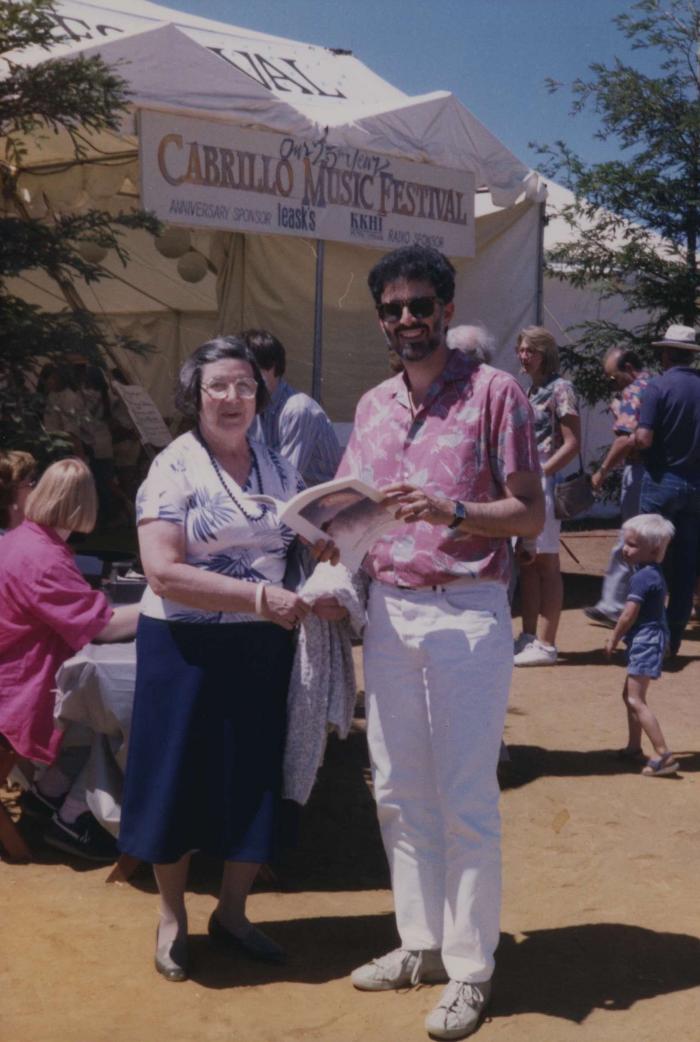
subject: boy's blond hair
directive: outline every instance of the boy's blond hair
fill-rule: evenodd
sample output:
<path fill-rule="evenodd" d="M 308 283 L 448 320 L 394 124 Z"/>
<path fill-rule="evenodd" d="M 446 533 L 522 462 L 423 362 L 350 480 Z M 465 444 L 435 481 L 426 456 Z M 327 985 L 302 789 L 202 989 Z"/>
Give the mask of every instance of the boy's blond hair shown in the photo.
<path fill-rule="evenodd" d="M 668 545 L 675 534 L 674 525 L 660 514 L 639 514 L 625 521 L 621 528 L 623 533 L 630 532 L 637 536 L 643 546 L 654 554 L 654 558 L 657 562 L 663 559 Z"/>
<path fill-rule="evenodd" d="M 95 525 L 97 517 L 97 496 L 94 480 L 88 466 L 79 458 L 68 458 L 56 462 L 47 468 L 35 488 L 28 497 L 25 508 L 25 517 L 29 520 L 48 527 L 86 533 L 91 532 Z"/>

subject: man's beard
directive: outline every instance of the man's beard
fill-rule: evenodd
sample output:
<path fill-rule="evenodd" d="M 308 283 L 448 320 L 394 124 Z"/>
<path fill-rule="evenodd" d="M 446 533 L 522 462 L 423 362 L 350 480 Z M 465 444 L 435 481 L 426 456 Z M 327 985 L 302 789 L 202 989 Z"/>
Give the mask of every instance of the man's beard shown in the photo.
<path fill-rule="evenodd" d="M 404 362 L 417 362 L 424 359 L 436 351 L 441 345 L 443 338 L 443 323 L 439 322 L 434 326 L 432 334 L 420 339 L 410 340 L 402 340 L 397 332 L 386 336 L 388 347 Z"/>

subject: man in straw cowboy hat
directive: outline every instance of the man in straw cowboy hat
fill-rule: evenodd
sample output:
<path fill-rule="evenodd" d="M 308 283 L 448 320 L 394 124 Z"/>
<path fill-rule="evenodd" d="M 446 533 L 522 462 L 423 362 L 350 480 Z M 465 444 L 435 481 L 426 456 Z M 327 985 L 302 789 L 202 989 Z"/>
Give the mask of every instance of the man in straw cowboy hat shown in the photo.
<path fill-rule="evenodd" d="M 674 323 L 661 340 L 653 342 L 652 346 L 660 349 L 663 373 L 649 381 L 642 400 L 639 425 L 635 434 L 635 444 L 644 451 L 645 473 L 642 480 L 640 513 L 660 513 L 675 524 L 676 534 L 671 548 L 672 560 L 668 575 L 669 597 L 667 612 L 670 635 L 669 651 L 672 656 L 677 653 L 692 609 L 693 591 L 698 565 L 700 537 L 700 370 L 692 367 L 693 360 L 700 356 L 700 348 L 694 328 Z"/>

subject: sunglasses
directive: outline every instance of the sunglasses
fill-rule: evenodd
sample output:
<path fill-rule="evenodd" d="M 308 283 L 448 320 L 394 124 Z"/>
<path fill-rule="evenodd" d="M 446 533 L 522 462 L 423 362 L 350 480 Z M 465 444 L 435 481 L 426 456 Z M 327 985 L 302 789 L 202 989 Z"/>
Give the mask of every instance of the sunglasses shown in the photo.
<path fill-rule="evenodd" d="M 417 319 L 423 319 L 431 317 L 434 313 L 437 300 L 437 296 L 423 296 L 404 300 L 395 300 L 377 305 L 377 310 L 380 320 L 389 323 L 398 322 L 401 318 L 404 308 L 407 308 L 412 316 Z"/>
<path fill-rule="evenodd" d="M 256 380 L 243 378 L 234 381 L 214 380 L 201 386 L 213 400 L 222 400 L 228 397 L 230 389 L 233 388 L 237 396 L 243 399 L 251 399 L 255 397 L 258 390 L 258 386 Z"/>

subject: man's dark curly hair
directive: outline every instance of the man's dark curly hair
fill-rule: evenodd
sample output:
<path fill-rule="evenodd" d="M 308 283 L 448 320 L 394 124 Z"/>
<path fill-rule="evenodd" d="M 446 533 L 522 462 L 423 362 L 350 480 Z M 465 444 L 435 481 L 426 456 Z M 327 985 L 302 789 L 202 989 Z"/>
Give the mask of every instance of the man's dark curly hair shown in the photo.
<path fill-rule="evenodd" d="M 432 247 L 413 245 L 400 248 L 384 256 L 371 270 L 368 277 L 368 285 L 376 306 L 381 302 L 381 296 L 386 285 L 399 279 L 430 282 L 439 300 L 446 304 L 453 300 L 455 288 L 455 269 L 449 259 Z"/>

